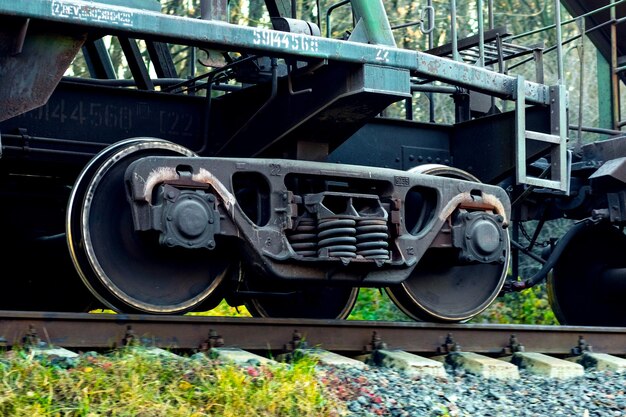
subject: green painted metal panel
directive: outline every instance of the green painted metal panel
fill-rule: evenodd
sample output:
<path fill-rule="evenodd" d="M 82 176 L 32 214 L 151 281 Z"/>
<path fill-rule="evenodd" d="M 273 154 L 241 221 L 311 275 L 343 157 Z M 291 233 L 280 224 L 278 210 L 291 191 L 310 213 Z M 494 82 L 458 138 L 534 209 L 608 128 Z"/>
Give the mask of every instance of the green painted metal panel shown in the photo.
<path fill-rule="evenodd" d="M 409 73 L 407 70 L 403 70 L 383 67 L 375 65 L 365 65 L 363 69 L 364 71 L 364 90 L 374 92 L 394 93 L 407 98 L 411 97 L 410 86 Z"/>
<path fill-rule="evenodd" d="M 613 129 L 614 125 L 612 106 L 611 69 L 609 64 L 600 51 L 596 51 L 597 63 L 597 78 L 598 98 L 603 97 L 607 99 L 598 99 L 598 127 L 608 129 Z"/>
<path fill-rule="evenodd" d="M 388 20 L 384 6 L 381 0 L 353 0 L 352 4 L 356 17 L 363 20 L 363 24 L 365 28 L 369 42 L 373 44 L 380 45 L 396 46 L 395 40 Z"/>
<path fill-rule="evenodd" d="M 297 57 L 302 60 L 311 59 L 326 59 L 352 63 L 371 64 L 410 70 L 417 76 L 429 77 L 459 86 L 509 99 L 514 98 L 515 78 L 507 75 L 493 72 L 486 69 L 417 51 L 400 49 L 384 45 L 372 45 L 250 27 L 239 26 L 223 22 L 180 17 L 143 10 L 92 2 L 73 0 L 30 0 L 22 3 L 11 0 L 0 0 L 0 15 L 12 15 L 82 26 L 89 30 L 102 30 L 137 38 L 144 37 L 162 41 L 178 41 L 214 49 L 220 48 L 286 57 Z M 526 81 L 525 88 L 526 102 L 536 104 L 550 104 L 548 86 Z"/>

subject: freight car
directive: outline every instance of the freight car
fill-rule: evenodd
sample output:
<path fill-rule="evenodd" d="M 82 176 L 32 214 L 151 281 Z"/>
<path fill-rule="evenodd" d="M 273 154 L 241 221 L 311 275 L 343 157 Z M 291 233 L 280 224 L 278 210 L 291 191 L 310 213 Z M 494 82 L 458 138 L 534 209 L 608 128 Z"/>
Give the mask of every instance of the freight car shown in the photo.
<path fill-rule="evenodd" d="M 255 317 L 346 318 L 361 287 L 382 287 L 402 310 L 416 320 L 460 322 L 473 318 L 506 291 L 521 290 L 549 278 L 552 304 L 562 323 L 625 325 L 626 316 L 623 302 L 624 252 L 624 146 L 620 136 L 573 150 L 568 145 L 568 93 L 562 77 L 561 22 L 557 0 L 555 18 L 558 80 L 548 85 L 541 75 L 541 47 L 524 47 L 507 42 L 506 28 L 484 27 L 483 1 L 477 0 L 477 33 L 462 39 L 455 29 L 455 4 L 452 0 L 448 42 L 422 51 L 398 47 L 382 0 L 344 0 L 317 12 L 317 22 L 299 17 L 295 1 L 265 0 L 266 25 L 247 26 L 231 23 L 227 0 L 203 0 L 200 17 L 182 17 L 163 12 L 155 0 L 31 0 L 23 2 L 0 0 L 0 225 L 5 239 L 0 309 L 82 311 L 105 307 L 122 312 L 173 314 L 213 309 L 224 298 L 230 305 L 245 305 Z M 541 257 L 517 241 L 519 223 L 565 217 L 581 220 Z M 451 98 L 453 118 L 448 122 L 413 120 L 413 97 L 418 94 Z M 509 267 L 519 254 L 529 254 L 545 265 L 536 275 L 520 280 L 509 277 Z M 519 57 L 533 57 L 538 78 L 532 81 L 504 69 L 503 64 Z M 331 33 L 329 22 L 333 11 L 347 7 L 355 24 L 340 37 Z M 416 24 L 432 39 L 436 9 L 429 1 Z M 76 75 L 78 61 L 88 70 Z M 326 34 L 320 30 L 325 13 Z"/>

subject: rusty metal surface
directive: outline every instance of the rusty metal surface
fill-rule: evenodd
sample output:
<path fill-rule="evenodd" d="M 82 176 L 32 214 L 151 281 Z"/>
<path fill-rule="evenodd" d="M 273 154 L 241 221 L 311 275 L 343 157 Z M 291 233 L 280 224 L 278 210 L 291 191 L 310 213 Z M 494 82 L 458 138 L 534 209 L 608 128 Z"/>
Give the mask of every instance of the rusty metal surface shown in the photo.
<path fill-rule="evenodd" d="M 0 311 L 0 336 L 6 338 L 8 347 L 19 345 L 32 327 L 42 341 L 58 346 L 75 349 L 110 348 L 122 345 L 130 326 L 133 336 L 163 348 L 197 349 L 208 340 L 211 333 L 221 336 L 226 346 L 272 353 L 284 351 L 297 330 L 309 347 L 318 347 L 337 352 L 364 352 L 374 339 L 384 342 L 388 348 L 429 355 L 438 353 L 449 337 L 461 350 L 494 355 L 502 354 L 510 347 L 512 334 L 527 351 L 567 355 L 578 345 L 581 337 L 592 347 L 593 351 L 618 355 L 626 353 L 626 328 L 553 326 L 466 324 L 443 325 L 415 322 L 388 323 L 384 322 L 240 318 L 224 317 L 124 315 L 107 314 Z"/>
<path fill-rule="evenodd" d="M 0 122 L 45 104 L 70 64 L 85 41 L 87 36 L 83 31 L 74 31 L 70 33 L 57 33 L 49 30 L 38 23 L 29 23 L 29 19 L 23 20 L 17 19 L 7 24 L 7 18 L 2 18 L 0 25 L 4 27 L 0 32 L 0 77 L 2 81 L 2 89 L 0 89 Z M 16 37 L 23 40 L 16 45 Z"/>

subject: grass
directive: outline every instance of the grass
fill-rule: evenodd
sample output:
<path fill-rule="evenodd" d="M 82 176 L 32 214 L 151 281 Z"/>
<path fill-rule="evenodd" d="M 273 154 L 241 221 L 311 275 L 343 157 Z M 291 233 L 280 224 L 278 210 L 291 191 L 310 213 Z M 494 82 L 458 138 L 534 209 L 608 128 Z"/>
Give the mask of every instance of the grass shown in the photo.
<path fill-rule="evenodd" d="M 240 366 L 233 363 L 222 363 L 200 354 L 185 358 L 171 355 L 155 355 L 142 348 L 127 348 L 108 355 L 84 354 L 74 360 L 53 362 L 48 358 L 36 358 L 26 350 L 13 350 L 0 356 L 0 415 L 4 417 L 180 417 L 301 416 L 340 416 L 343 408 L 316 378 L 315 359 L 304 357 L 289 364 Z"/>

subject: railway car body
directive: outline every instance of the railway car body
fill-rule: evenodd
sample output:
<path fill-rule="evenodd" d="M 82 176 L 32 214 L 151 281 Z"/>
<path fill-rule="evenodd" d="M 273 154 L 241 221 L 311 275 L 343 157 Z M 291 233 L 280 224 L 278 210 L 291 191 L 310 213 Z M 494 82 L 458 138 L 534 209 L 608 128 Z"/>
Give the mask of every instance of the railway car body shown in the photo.
<path fill-rule="evenodd" d="M 626 314 L 618 296 L 623 286 L 624 164 L 626 153 L 622 136 L 583 146 L 573 152 L 568 143 L 568 94 L 561 78 L 551 85 L 496 69 L 498 63 L 524 55 L 540 57 L 540 49 L 502 46 L 503 29 L 484 30 L 481 10 L 478 34 L 459 40 L 453 30 L 450 43 L 425 51 L 398 48 L 382 0 L 346 0 L 329 8 L 348 7 L 356 24 L 341 40 L 321 35 L 320 23 L 299 19 L 293 2 L 265 0 L 268 26 L 250 27 L 229 23 L 227 0 L 203 0 L 200 18 L 165 14 L 157 1 L 0 0 L 0 184 L 2 229 L 10 245 L 2 254 L 3 263 L 18 266 L 16 276 L 3 275 L 0 308 L 84 311 L 102 306 L 123 312 L 174 314 L 211 309 L 224 298 L 232 305 L 245 304 L 254 315 L 264 317 L 346 318 L 361 287 L 382 287 L 402 310 L 415 319 L 451 322 L 466 321 L 485 309 L 504 291 L 525 289 L 549 277 L 553 305 L 563 323 L 624 325 Z M 517 223 L 563 217 L 582 220 L 552 248 L 538 274 L 522 281 L 506 277 L 512 257 L 531 251 L 517 243 Z M 455 106 L 452 123 L 411 121 L 414 93 L 450 95 Z M 192 66 L 184 75 L 175 61 L 182 50 Z M 426 34 L 435 9 L 428 3 L 421 22 Z M 403 118 L 384 116 L 396 103 L 405 103 Z M 81 59 L 88 73 L 71 75 L 72 64 Z M 116 56 L 109 54 L 111 38 L 120 46 Z M 592 313 L 580 313 L 580 303 L 590 303 Z M 118 77 L 121 61 L 129 76 Z M 498 109 L 497 103 L 508 103 L 514 110 Z M 471 62 L 461 53 L 477 51 Z M 496 53 L 486 54 L 485 47 L 494 44 Z"/>

